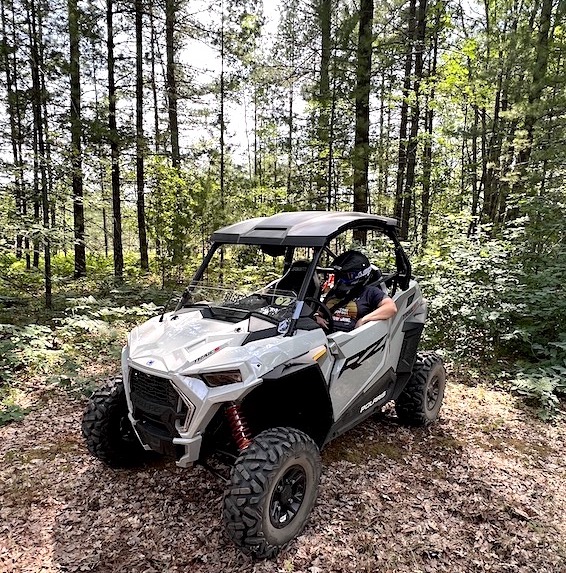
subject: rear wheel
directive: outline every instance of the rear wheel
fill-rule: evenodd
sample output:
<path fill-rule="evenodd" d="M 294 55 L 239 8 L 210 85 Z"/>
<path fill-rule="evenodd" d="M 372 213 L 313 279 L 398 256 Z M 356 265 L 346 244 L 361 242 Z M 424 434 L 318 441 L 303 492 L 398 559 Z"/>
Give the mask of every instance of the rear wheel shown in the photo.
<path fill-rule="evenodd" d="M 263 558 L 274 557 L 281 548 L 298 535 L 303 530 L 316 499 L 321 471 L 321 461 L 318 448 L 312 439 L 302 432 L 291 428 L 273 428 L 260 433 L 240 455 L 231 471 L 231 484 L 225 494 L 223 516 L 228 535 L 245 552 Z"/>
<path fill-rule="evenodd" d="M 418 356 L 411 376 L 405 388 L 394 404 L 398 416 L 401 421 L 410 425 L 419 426 L 428 425 L 437 419 L 442 404 L 446 383 L 446 374 L 442 360 L 435 352 L 420 352 Z"/>
<path fill-rule="evenodd" d="M 93 393 L 83 415 L 82 426 L 82 433 L 89 451 L 108 466 L 117 468 L 122 467 L 130 467 L 141 464 L 150 457 L 150 453 L 143 448 L 136 436 L 129 419 L 124 385 L 121 377 L 117 376 L 109 379 L 105 385 Z"/>

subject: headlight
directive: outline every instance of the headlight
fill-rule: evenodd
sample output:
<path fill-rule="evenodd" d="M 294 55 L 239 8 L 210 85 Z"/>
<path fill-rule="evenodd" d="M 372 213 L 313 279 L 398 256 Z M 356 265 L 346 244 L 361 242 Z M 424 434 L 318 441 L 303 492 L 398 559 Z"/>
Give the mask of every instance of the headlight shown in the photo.
<path fill-rule="evenodd" d="M 230 384 L 235 383 L 242 382 L 242 376 L 240 370 L 230 370 L 230 371 L 200 374 L 202 378 L 208 386 L 212 387 L 216 387 Z"/>

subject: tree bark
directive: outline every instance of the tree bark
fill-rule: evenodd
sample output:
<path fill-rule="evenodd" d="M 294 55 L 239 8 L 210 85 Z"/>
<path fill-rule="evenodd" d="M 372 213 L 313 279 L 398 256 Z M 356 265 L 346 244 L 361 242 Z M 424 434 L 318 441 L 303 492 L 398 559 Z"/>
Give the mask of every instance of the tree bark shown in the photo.
<path fill-rule="evenodd" d="M 135 19 L 136 41 L 136 173 L 137 195 L 137 213 L 139 248 L 140 250 L 140 266 L 143 271 L 149 271 L 148 247 L 147 240 L 145 214 L 144 181 L 144 159 L 146 148 L 143 126 L 143 13 L 143 7 L 142 0 L 135 0 Z"/>
<path fill-rule="evenodd" d="M 292 191 L 293 167 L 293 141 L 294 119 L 293 105 L 294 103 L 294 83 L 292 79 L 289 87 L 288 110 L 288 126 L 287 149 L 287 183 L 286 181 L 287 198 L 290 198 Z"/>
<path fill-rule="evenodd" d="M 407 139 L 408 113 L 409 93 L 411 85 L 411 76 L 413 64 L 413 50 L 415 38 L 416 21 L 416 0 L 410 0 L 408 18 L 408 30 L 407 37 L 402 98 L 400 116 L 398 165 L 396 181 L 395 208 L 394 209 L 395 217 L 401 221 L 403 211 L 404 195 L 403 191 L 405 184 L 405 175 L 407 160 Z"/>
<path fill-rule="evenodd" d="M 403 197 L 403 204 L 401 218 L 400 236 L 404 238 L 408 237 L 409 224 L 413 203 L 419 127 L 420 117 L 420 86 L 423 75 L 423 57 L 426 26 L 427 0 L 419 0 L 419 5 L 417 13 L 415 59 L 413 93 L 413 103 L 411 107 L 411 125 L 407 149 L 407 160 L 405 186 Z"/>
<path fill-rule="evenodd" d="M 368 184 L 369 160 L 370 149 L 369 140 L 370 117 L 369 112 L 369 100 L 370 92 L 372 43 L 373 39 L 372 26 L 374 5 L 372 0 L 361 0 L 359 14 L 359 22 L 357 56 L 356 90 L 355 95 L 355 140 L 353 154 L 353 187 L 354 197 L 353 210 L 360 212 L 367 212 L 369 191 Z M 362 230 L 354 233 L 354 240 L 366 242 L 366 232 Z"/>
<path fill-rule="evenodd" d="M 171 143 L 171 154 L 172 166 L 177 169 L 180 167 L 180 152 L 179 141 L 178 118 L 178 95 L 176 82 L 175 65 L 175 59 L 176 49 L 174 37 L 174 33 L 176 25 L 176 0 L 166 0 L 166 61 L 167 59 L 166 75 L 169 124 Z"/>
<path fill-rule="evenodd" d="M 432 163 L 432 148 L 433 134 L 434 112 L 431 102 L 434 102 L 435 94 L 436 77 L 438 50 L 438 37 L 440 30 L 441 13 L 438 6 L 433 30 L 431 54 L 428 69 L 428 80 L 430 83 L 429 92 L 427 96 L 425 111 L 425 131 L 426 135 L 423 153 L 423 185 L 421 201 L 421 250 L 425 248 L 428 240 L 428 235 L 429 221 L 431 209 L 431 185 Z"/>
<path fill-rule="evenodd" d="M 47 309 L 52 309 L 52 295 L 51 262 L 49 223 L 49 200 L 47 182 L 44 125 L 42 115 L 44 94 L 42 90 L 41 72 L 44 63 L 40 60 L 41 48 L 40 31 L 37 22 L 39 9 L 33 0 L 29 5 L 28 16 L 30 31 L 31 64 L 32 82 L 32 99 L 34 134 L 34 148 L 36 155 L 34 162 L 34 188 L 36 189 L 35 216 L 39 223 L 39 213 L 41 205 L 43 223 L 44 271 L 45 305 Z M 39 256 L 39 240 L 34 249 L 34 266 L 36 266 L 36 260 Z"/>
<path fill-rule="evenodd" d="M 121 215 L 120 172 L 120 160 L 119 139 L 117 130 L 116 109 L 115 69 L 114 46 L 113 15 L 113 0 L 107 0 L 107 46 L 108 68 L 109 120 L 109 135 L 111 151 L 111 171 L 113 218 L 113 246 L 114 276 L 120 282 L 123 276 L 122 220 Z"/>
<path fill-rule="evenodd" d="M 32 126 L 33 176 L 32 194 L 33 204 L 33 221 L 36 228 L 40 225 L 40 203 L 41 199 L 40 180 L 40 164 L 44 159 L 40 157 L 39 144 L 39 129 L 42 129 L 40 119 L 38 123 L 37 106 L 40 98 L 39 65 L 37 51 L 37 38 L 35 26 L 35 6 L 33 0 L 24 4 L 26 15 L 26 25 L 28 30 L 29 48 L 29 58 L 31 81 L 31 88 L 29 94 L 32 111 Z M 32 244 L 33 244 L 32 266 L 39 269 L 40 249 L 39 235 L 36 230 L 33 234 Z M 39 119 L 42 113 L 39 112 Z"/>
<path fill-rule="evenodd" d="M 159 116 L 159 104 L 157 91 L 156 74 L 156 55 L 157 36 L 155 28 L 154 15 L 154 3 L 150 1 L 149 19 L 150 17 L 151 45 L 150 55 L 151 59 L 151 87 L 153 99 L 154 140 L 154 145 L 155 153 L 158 154 L 160 149 L 161 138 Z"/>
<path fill-rule="evenodd" d="M 224 5 L 221 1 L 221 33 L 220 38 L 221 60 L 220 87 L 220 199 L 221 215 L 223 218 L 224 210 L 225 188 L 225 56 L 224 27 L 225 23 L 224 18 Z"/>
<path fill-rule="evenodd" d="M 528 99 L 528 106 L 525 118 L 524 125 L 527 135 L 526 142 L 518 156 L 518 162 L 521 168 L 524 172 L 530 159 L 532 151 L 534 139 L 534 131 L 539 115 L 534 105 L 541 99 L 542 93 L 545 86 L 545 80 L 547 72 L 549 52 L 549 39 L 553 1 L 551 0 L 542 0 L 542 5 L 539 23 L 539 28 L 536 46 L 536 60 L 534 65 Z"/>
<path fill-rule="evenodd" d="M 333 80 L 331 106 L 330 112 L 329 133 L 327 167 L 327 210 L 332 210 L 333 201 L 335 206 L 336 202 L 335 194 L 333 194 L 333 180 L 334 170 L 333 166 L 334 162 L 334 127 L 336 115 L 337 94 L 336 93 L 336 61 L 334 61 L 333 70 Z"/>
<path fill-rule="evenodd" d="M 86 276 L 85 219 L 84 214 L 82 160 L 82 134 L 81 111 L 80 62 L 79 41 L 80 37 L 78 21 L 79 17 L 77 0 L 68 0 L 69 31 L 70 47 L 70 79 L 71 101 L 70 117 L 71 137 L 71 156 L 73 203 L 74 233 L 74 278 Z"/>
<path fill-rule="evenodd" d="M 324 203 L 324 197 L 328 195 L 328 187 L 331 175 L 327 161 L 329 153 L 330 138 L 329 107 L 331 106 L 330 79 L 331 43 L 331 26 L 332 0 L 319 0 L 317 11 L 321 34 L 321 52 L 318 103 L 319 110 L 317 130 L 318 148 L 318 155 L 316 172 L 317 176 L 317 195 L 314 202 L 317 207 L 321 207 Z"/>
<path fill-rule="evenodd" d="M 20 142 L 22 137 L 20 129 L 21 121 L 18 120 L 20 114 L 19 105 L 19 97 L 15 88 L 16 66 L 12 67 L 9 52 L 15 48 L 8 42 L 7 21 L 5 10 L 5 1 L 1 0 L 0 4 L 2 28 L 2 50 L 6 81 L 6 89 L 8 108 L 13 165 L 14 189 L 16 213 L 20 221 L 23 214 L 22 206 L 23 196 L 23 172 L 18 142 Z M 15 254 L 19 260 L 22 256 L 23 236 L 19 230 L 15 238 Z"/>

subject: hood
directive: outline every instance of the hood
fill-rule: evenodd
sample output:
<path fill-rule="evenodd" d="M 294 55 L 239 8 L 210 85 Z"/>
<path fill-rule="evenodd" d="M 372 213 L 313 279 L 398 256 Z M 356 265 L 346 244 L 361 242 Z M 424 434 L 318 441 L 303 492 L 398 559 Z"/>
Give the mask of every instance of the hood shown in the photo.
<path fill-rule="evenodd" d="M 240 346 L 248 332 L 248 320 L 237 323 L 230 323 L 217 320 L 203 318 L 199 310 L 191 310 L 177 314 L 169 313 L 164 315 L 162 321 L 157 316 L 137 327 L 130 333 L 128 343 L 130 360 L 143 367 L 164 372 L 181 372 L 205 360 L 227 346 Z"/>

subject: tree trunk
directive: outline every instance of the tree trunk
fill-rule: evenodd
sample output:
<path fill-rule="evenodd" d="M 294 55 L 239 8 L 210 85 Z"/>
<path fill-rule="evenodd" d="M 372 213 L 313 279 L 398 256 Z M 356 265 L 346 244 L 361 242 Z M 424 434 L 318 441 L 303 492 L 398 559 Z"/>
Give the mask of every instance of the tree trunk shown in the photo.
<path fill-rule="evenodd" d="M 85 218 L 84 214 L 83 191 L 82 158 L 82 134 L 81 111 L 80 66 L 78 10 L 77 0 L 68 0 L 69 31 L 70 47 L 70 79 L 71 101 L 70 117 L 71 139 L 71 156 L 73 203 L 74 231 L 74 278 L 86 276 Z"/>
<path fill-rule="evenodd" d="M 321 33 L 321 45 L 320 78 L 318 100 L 319 110 L 317 130 L 318 148 L 318 154 L 316 170 L 317 178 L 317 196 L 314 202 L 316 207 L 321 207 L 324 203 L 324 199 L 328 189 L 330 173 L 327 168 L 327 159 L 329 154 L 330 134 L 331 125 L 329 123 L 329 106 L 331 105 L 330 82 L 329 76 L 331 55 L 331 26 L 332 0 L 319 0 L 317 7 L 318 17 Z"/>
<path fill-rule="evenodd" d="M 42 90 L 41 72 L 44 63 L 40 60 L 41 51 L 40 47 L 41 39 L 37 21 L 39 9 L 32 0 L 28 16 L 30 28 L 31 68 L 32 76 L 32 99 L 34 134 L 34 148 L 36 155 L 34 162 L 34 187 L 37 191 L 35 205 L 35 218 L 39 220 L 40 203 L 43 216 L 43 228 L 45 299 L 45 305 L 47 309 L 52 309 L 51 259 L 49 229 L 49 200 L 47 182 L 44 130 L 44 124 L 42 116 L 44 94 Z M 36 260 L 39 256 L 39 240 L 34 249 L 34 266 L 36 266 Z"/>
<path fill-rule="evenodd" d="M 23 188 L 23 174 L 18 146 L 18 142 L 21 141 L 22 134 L 19 130 L 19 97 L 14 85 L 15 75 L 16 70 L 12 66 L 9 55 L 10 50 L 14 47 L 9 45 L 7 30 L 7 21 L 5 11 L 5 2 L 2 0 L 0 4 L 2 28 L 2 47 L 3 61 L 5 70 L 8 111 L 13 164 L 14 188 L 16 211 L 18 218 L 21 222 L 22 212 Z M 19 260 L 22 256 L 23 237 L 20 231 L 17 231 L 15 241 L 15 254 Z"/>
<path fill-rule="evenodd" d="M 113 0 L 107 0 L 107 31 L 109 111 L 109 135 L 111 150 L 111 171 L 113 218 L 113 247 L 114 275 L 119 282 L 123 277 L 122 221 L 121 216 L 120 173 L 120 160 L 119 139 L 117 130 L 116 109 L 115 69 L 114 50 L 113 15 Z"/>
<path fill-rule="evenodd" d="M 56 215 L 55 198 L 53 192 L 53 175 L 51 149 L 51 142 L 49 124 L 49 118 L 47 104 L 47 90 L 44 69 L 45 68 L 44 45 L 42 34 L 44 27 L 43 15 L 40 9 L 38 15 L 39 45 L 39 60 L 41 64 L 40 84 L 42 96 L 41 100 L 42 112 L 43 130 L 45 141 L 45 156 L 46 182 L 48 202 L 48 223 L 51 228 L 54 228 L 56 224 Z M 54 245 L 51 245 L 52 250 Z"/>
<path fill-rule="evenodd" d="M 533 69 L 531 84 L 529 91 L 527 112 L 525 116 L 524 127 L 527 135 L 525 143 L 518 156 L 518 163 L 523 173 L 524 173 L 531 156 L 534 138 L 534 131 L 538 118 L 539 114 L 535 108 L 537 103 L 540 99 L 544 88 L 547 71 L 549 52 L 549 39 L 553 1 L 551 0 L 542 0 L 542 5 L 539 23 L 539 28 L 536 46 L 536 60 Z"/>
<path fill-rule="evenodd" d="M 401 221 L 403 211 L 404 195 L 403 191 L 405 182 L 405 173 L 407 161 L 407 135 L 409 94 L 411 83 L 411 77 L 413 62 L 413 48 L 415 39 L 416 19 L 416 0 L 410 0 L 408 18 L 408 31 L 407 36 L 403 86 L 402 93 L 402 100 L 400 114 L 399 147 L 398 158 L 398 165 L 396 183 L 395 205 L 394 212 L 397 219 Z"/>
<path fill-rule="evenodd" d="M 180 167 L 180 156 L 177 103 L 178 97 L 176 84 L 175 63 L 175 52 L 174 34 L 176 23 L 176 0 L 166 0 L 166 58 L 167 62 L 166 73 L 169 124 L 171 143 L 171 154 L 172 166 L 177 169 Z"/>
<path fill-rule="evenodd" d="M 374 5 L 372 0 L 361 0 L 359 14 L 359 24 L 357 54 L 357 65 L 355 103 L 355 140 L 353 154 L 353 184 L 354 200 L 353 207 L 354 211 L 363 212 L 368 212 L 368 197 L 369 193 L 368 184 L 369 160 L 370 149 L 369 142 L 369 132 L 370 124 L 369 105 L 371 70 L 372 43 L 373 39 L 372 26 Z M 366 238 L 365 230 L 354 232 L 354 239 L 365 244 Z"/>
<path fill-rule="evenodd" d="M 288 127 L 287 150 L 287 181 L 286 185 L 287 193 L 287 198 L 289 201 L 292 191 L 293 167 L 293 140 L 294 118 L 293 106 L 294 102 L 294 83 L 291 77 L 289 89 L 288 110 Z"/>
<path fill-rule="evenodd" d="M 225 68 L 225 54 L 224 31 L 224 12 L 223 1 L 221 4 L 222 9 L 221 20 L 221 35 L 220 39 L 221 49 L 221 62 L 220 85 L 220 198 L 221 216 L 224 216 L 225 182 Z M 220 255 L 223 256 L 223 250 Z"/>
<path fill-rule="evenodd" d="M 416 32 L 415 67 L 414 66 L 413 102 L 411 109 L 411 126 L 407 148 L 407 159 L 405 189 L 403 195 L 403 205 L 401 219 L 400 237 L 408 238 L 409 222 L 413 203 L 416 165 L 420 116 L 420 85 L 423 75 L 423 57 L 426 26 L 427 0 L 419 0 L 419 5 L 417 13 Z"/>
<path fill-rule="evenodd" d="M 107 208 L 106 210 L 107 198 L 105 185 L 106 171 L 103 160 L 103 156 L 106 157 L 106 151 L 100 145 L 97 150 L 98 168 L 98 175 L 100 190 L 100 196 L 102 207 L 102 214 L 105 258 L 109 256 L 109 234 L 107 218 Z M 96 56 L 93 54 L 92 70 L 95 111 L 95 120 L 97 125 L 101 125 L 101 120 L 99 112 L 98 81 L 97 75 Z"/>
<path fill-rule="evenodd" d="M 472 198 L 471 213 L 471 219 L 468 231 L 468 237 L 470 237 L 475 231 L 477 227 L 477 219 L 479 203 L 479 185 L 477 173 L 478 159 L 478 149 L 477 142 L 479 126 L 479 111 L 477 105 L 473 105 L 474 118 L 471 136 L 472 140 L 472 154 L 470 163 L 471 167 Z"/>
<path fill-rule="evenodd" d="M 40 180 L 40 166 L 43 161 L 39 148 L 39 131 L 42 130 L 41 115 L 41 107 L 37 110 L 41 97 L 39 75 L 39 66 L 37 44 L 37 37 L 35 21 L 35 12 L 36 8 L 33 1 L 25 4 L 26 16 L 26 22 L 28 30 L 30 59 L 31 87 L 32 127 L 33 171 L 33 221 L 36 228 L 40 225 L 40 203 L 41 199 Z M 39 268 L 40 248 L 39 235 L 35 230 L 33 241 L 33 257 L 32 264 L 34 268 Z"/>
<path fill-rule="evenodd" d="M 327 210 L 331 210 L 334 198 L 334 206 L 336 203 L 336 199 L 335 194 L 333 197 L 333 175 L 334 171 L 333 167 L 334 159 L 334 126 L 336 114 L 337 95 L 336 92 L 336 61 L 334 61 L 333 70 L 333 82 L 329 127 L 328 155 L 327 166 Z"/>
<path fill-rule="evenodd" d="M 259 173 L 259 166 L 260 164 L 258 156 L 259 151 L 258 142 L 258 108 L 257 83 L 255 83 L 253 89 L 254 115 L 254 162 L 253 177 L 257 184 Z"/>
<path fill-rule="evenodd" d="M 432 51 L 428 68 L 428 79 L 430 83 L 429 92 L 427 96 L 425 114 L 425 131 L 426 135 L 423 153 L 423 187 L 421 201 L 421 236 L 422 238 L 420 247 L 422 251 L 427 244 L 428 238 L 429 221 L 431 209 L 431 184 L 432 162 L 432 151 L 434 110 L 430 102 L 434 102 L 435 94 L 436 77 L 438 50 L 438 37 L 440 29 L 440 21 L 442 15 L 437 6 L 437 11 L 433 30 L 432 45 Z"/>
<path fill-rule="evenodd" d="M 146 231 L 144 188 L 144 157 L 146 149 L 143 125 L 143 20 L 143 9 L 142 0 L 135 0 L 136 57 L 136 172 L 137 194 L 137 212 L 138 232 L 140 255 L 140 266 L 143 271 L 149 271 L 148 249 Z"/>
<path fill-rule="evenodd" d="M 385 82 L 386 71 L 381 69 L 381 75 L 379 93 L 380 108 L 379 115 L 379 137 L 377 153 L 377 167 L 378 171 L 377 178 L 378 179 L 376 204 L 381 205 L 385 190 L 383 182 L 383 177 L 387 167 L 384 161 L 384 156 L 386 147 L 384 127 L 385 115 L 385 103 L 386 99 Z"/>
<path fill-rule="evenodd" d="M 151 87 L 153 99 L 154 138 L 154 145 L 155 153 L 158 154 L 160 149 L 160 141 L 161 139 L 159 117 L 159 105 L 157 92 L 156 75 L 155 65 L 156 59 L 156 52 L 157 38 L 154 21 L 154 3 L 150 1 L 150 8 L 149 12 L 151 36 Z"/>
<path fill-rule="evenodd" d="M 18 64 L 15 46 L 17 46 L 18 41 L 16 33 L 17 28 L 14 5 L 12 0 L 11 5 L 11 15 L 12 47 L 13 47 L 11 63 L 15 97 L 16 120 L 18 137 L 17 144 L 17 151 L 19 159 L 17 169 L 19 179 L 21 183 L 21 217 L 23 221 L 27 221 L 28 207 L 28 199 L 26 191 L 26 183 L 24 173 L 24 156 L 23 152 L 24 138 L 24 109 L 25 105 L 20 96 L 20 91 L 18 81 Z M 31 270 L 30 244 L 29 237 L 26 235 L 23 240 L 23 246 L 25 253 L 26 270 Z"/>

